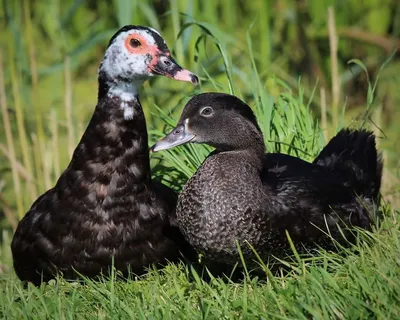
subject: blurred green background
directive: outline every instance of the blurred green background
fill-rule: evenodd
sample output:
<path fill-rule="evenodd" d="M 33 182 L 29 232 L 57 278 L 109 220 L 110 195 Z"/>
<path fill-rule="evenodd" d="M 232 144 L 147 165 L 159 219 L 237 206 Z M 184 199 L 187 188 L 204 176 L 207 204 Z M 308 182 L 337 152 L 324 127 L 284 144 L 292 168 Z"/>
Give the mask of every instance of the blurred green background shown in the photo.
<path fill-rule="evenodd" d="M 253 66 L 257 68 L 265 92 L 270 99 L 279 98 L 283 86 L 292 90 L 295 96 L 300 90 L 309 104 L 312 115 L 324 130 L 325 139 L 331 138 L 339 125 L 351 126 L 367 121 L 379 138 L 378 143 L 385 160 L 384 180 L 382 190 L 385 200 L 399 208 L 400 146 L 400 2 L 395 0 L 305 0 L 301 1 L 289 0 L 250 1 L 230 0 L 212 1 L 200 0 L 141 1 L 110 0 L 2 0 L 0 10 L 0 232 L 0 243 L 8 246 L 12 230 L 37 197 L 52 186 L 69 161 L 71 155 L 93 112 L 97 97 L 97 69 L 110 37 L 124 24 L 149 25 L 159 30 L 179 63 L 199 75 L 203 80 L 200 87 L 194 88 L 188 84 L 158 78 L 146 83 L 140 96 L 146 115 L 149 130 L 162 130 L 165 124 L 158 115 L 157 106 L 177 118 L 188 96 L 205 91 L 231 91 L 252 105 Z"/>

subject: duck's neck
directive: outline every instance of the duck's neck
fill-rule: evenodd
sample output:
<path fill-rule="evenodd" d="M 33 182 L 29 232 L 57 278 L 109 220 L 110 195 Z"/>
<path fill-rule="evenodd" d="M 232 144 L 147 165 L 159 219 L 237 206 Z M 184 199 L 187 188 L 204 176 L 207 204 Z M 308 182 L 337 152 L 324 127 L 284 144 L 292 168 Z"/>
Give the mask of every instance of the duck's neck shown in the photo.
<path fill-rule="evenodd" d="M 128 193 L 147 189 L 150 182 L 150 174 L 148 144 L 148 138 L 144 114 L 138 98 L 137 89 L 138 83 L 103 81 L 99 78 L 99 87 L 98 104 L 87 128 L 79 144 L 74 153 L 69 169 L 83 172 L 85 182 L 101 184 L 103 189 L 108 187 L 108 193 L 125 185 L 131 188 Z"/>
<path fill-rule="evenodd" d="M 140 113 L 142 110 L 138 97 L 138 88 L 143 84 L 144 80 L 128 81 L 124 81 L 124 79 L 111 79 L 106 76 L 103 71 L 99 71 L 99 84 L 98 99 L 99 105 L 102 101 L 113 100 L 118 100 L 117 103 L 119 103 L 119 108 L 123 111 L 123 115 L 125 120 L 133 120 L 137 111 Z"/>
<path fill-rule="evenodd" d="M 262 134 L 252 136 L 248 143 L 244 143 L 239 146 L 223 148 L 217 148 L 216 153 L 222 153 L 232 158 L 232 161 L 237 162 L 245 163 L 251 165 L 259 171 L 261 171 L 263 167 L 265 151 L 265 146 Z"/>

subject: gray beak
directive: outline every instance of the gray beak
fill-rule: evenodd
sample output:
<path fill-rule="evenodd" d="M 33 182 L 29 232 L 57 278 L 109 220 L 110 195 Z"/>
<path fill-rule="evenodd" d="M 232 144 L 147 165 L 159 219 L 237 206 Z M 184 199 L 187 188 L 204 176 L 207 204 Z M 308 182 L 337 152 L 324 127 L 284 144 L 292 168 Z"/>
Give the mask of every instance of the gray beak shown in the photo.
<path fill-rule="evenodd" d="M 186 143 L 191 141 L 192 140 L 196 137 L 194 134 L 189 133 L 186 124 L 186 120 L 183 124 L 179 125 L 173 129 L 170 133 L 160 140 L 154 145 L 149 150 L 155 152 L 172 148 Z"/>
<path fill-rule="evenodd" d="M 154 66 L 150 68 L 154 74 L 163 75 L 170 78 L 177 80 L 190 82 L 195 85 L 197 85 L 199 80 L 197 76 L 188 70 L 184 69 L 179 65 L 177 63 L 172 57 L 164 55 L 160 55 L 158 58 L 158 63 Z"/>

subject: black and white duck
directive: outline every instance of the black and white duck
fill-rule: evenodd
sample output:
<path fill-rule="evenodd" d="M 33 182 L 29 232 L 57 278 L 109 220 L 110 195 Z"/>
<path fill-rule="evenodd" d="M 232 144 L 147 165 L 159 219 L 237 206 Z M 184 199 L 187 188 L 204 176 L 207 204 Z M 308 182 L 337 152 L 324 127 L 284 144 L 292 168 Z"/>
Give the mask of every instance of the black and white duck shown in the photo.
<path fill-rule="evenodd" d="M 254 114 L 249 106 L 235 96 L 219 93 L 205 93 L 193 97 L 186 105 L 177 125 L 171 132 L 152 147 L 153 152 L 188 143 L 205 143 L 215 148 L 185 185 L 178 197 L 177 212 L 178 224 L 186 239 L 203 257 L 203 261 L 213 270 L 226 266 L 231 268 L 240 261 L 236 240 L 240 246 L 248 267 L 255 266 L 253 252 L 248 243 L 258 252 L 265 262 L 271 255 L 280 256 L 289 250 L 288 233 L 298 250 L 319 246 L 330 248 L 333 242 L 327 234 L 341 243 L 344 237 L 351 238 L 351 227 L 370 229 L 372 213 L 376 204 L 380 188 L 382 165 L 375 146 L 375 137 L 369 131 L 344 129 L 335 136 L 312 164 L 297 158 L 282 154 L 266 153 L 263 136 Z"/>
<path fill-rule="evenodd" d="M 98 72 L 98 102 L 88 126 L 75 150 L 69 166 L 62 174 L 54 187 L 39 197 L 18 225 L 11 245 L 15 271 L 20 279 L 37 285 L 60 274 L 66 279 L 76 279 L 78 273 L 91 278 L 107 273 L 113 261 L 115 268 L 126 276 L 129 271 L 135 274 L 142 274 L 150 265 L 162 265 L 169 261 L 175 261 L 192 250 L 185 241 L 176 224 L 175 208 L 177 196 L 172 190 L 161 184 L 151 180 L 147 132 L 144 114 L 138 96 L 138 89 L 146 79 L 156 75 L 163 75 L 172 79 L 186 81 L 197 84 L 198 78 L 191 72 L 182 68 L 174 61 L 164 40 L 157 31 L 149 27 L 127 25 L 122 28 L 111 38 Z"/>

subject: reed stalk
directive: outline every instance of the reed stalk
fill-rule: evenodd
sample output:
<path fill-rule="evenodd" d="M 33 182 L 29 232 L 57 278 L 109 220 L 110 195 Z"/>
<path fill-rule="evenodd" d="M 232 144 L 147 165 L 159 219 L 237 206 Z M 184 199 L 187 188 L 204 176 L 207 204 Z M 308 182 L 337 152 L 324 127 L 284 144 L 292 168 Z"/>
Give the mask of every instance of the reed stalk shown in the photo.
<path fill-rule="evenodd" d="M 67 122 L 68 142 L 68 152 L 69 158 L 72 158 L 75 146 L 75 131 L 73 123 L 72 108 L 72 87 L 71 80 L 70 63 L 70 59 L 67 55 L 64 60 L 64 64 L 65 66 L 64 70 L 65 74 L 65 109 Z"/>
<path fill-rule="evenodd" d="M 57 179 L 60 175 L 60 159 L 59 152 L 55 152 L 59 149 L 59 141 L 58 130 L 57 115 L 56 110 L 52 109 L 50 114 L 51 130 L 51 138 L 52 136 L 51 142 L 52 146 L 52 150 L 54 150 L 54 167 L 53 165 L 54 171 L 54 175 Z"/>
<path fill-rule="evenodd" d="M 3 125 L 7 143 L 7 148 L 9 156 L 9 160 L 11 168 L 15 197 L 17 208 L 17 214 L 20 220 L 23 217 L 24 213 L 22 198 L 20 176 L 19 178 L 16 166 L 17 168 L 17 161 L 14 142 L 16 140 L 12 132 L 11 127 L 11 123 L 8 112 L 6 93 L 5 89 L 4 72 L 3 53 L 0 48 L 0 101 L 3 121 Z"/>
<path fill-rule="evenodd" d="M 27 202 L 32 203 L 37 197 L 37 191 L 36 186 L 34 182 L 34 173 L 31 155 L 30 154 L 30 148 L 25 127 L 25 118 L 24 111 L 21 104 L 21 91 L 19 83 L 19 77 L 16 70 L 14 58 L 14 47 L 11 41 L 9 58 L 9 64 L 11 72 L 11 82 L 12 86 L 13 98 L 15 108 L 19 141 L 22 158 L 23 167 L 29 172 L 29 177 L 26 182 L 29 198 L 30 199 L 26 199 L 25 205 L 27 205 L 26 201 Z"/>
<path fill-rule="evenodd" d="M 327 114 L 326 96 L 325 89 L 326 88 L 322 87 L 320 89 L 320 96 L 321 116 L 321 129 L 322 129 L 325 141 L 328 141 L 329 137 L 328 129 Z"/>
<path fill-rule="evenodd" d="M 332 6 L 328 8 L 328 21 L 329 39 L 330 51 L 331 65 L 332 99 L 332 122 L 335 130 L 338 124 L 338 110 L 340 98 L 340 80 L 339 76 L 338 55 L 338 39 L 336 31 L 335 16 L 335 12 Z"/>
<path fill-rule="evenodd" d="M 173 32 L 174 36 L 175 46 L 175 53 L 178 60 L 182 65 L 186 62 L 184 58 L 184 52 L 183 48 L 182 37 L 178 39 L 177 38 L 180 31 L 181 26 L 179 12 L 178 5 L 178 1 L 176 0 L 170 0 L 171 13 L 172 17 Z"/>
<path fill-rule="evenodd" d="M 38 74 L 36 56 L 36 50 L 32 24 L 30 7 L 31 3 L 29 0 L 23 0 L 23 7 L 25 23 L 25 27 L 26 41 L 28 50 L 31 78 L 32 90 L 31 99 L 35 115 L 37 143 L 39 152 L 35 157 L 36 159 L 36 169 L 37 173 L 36 177 L 38 186 L 40 191 L 44 191 L 43 160 L 41 156 L 45 151 L 44 147 L 45 137 L 41 108 L 40 98 L 38 84 L 39 81 Z"/>

